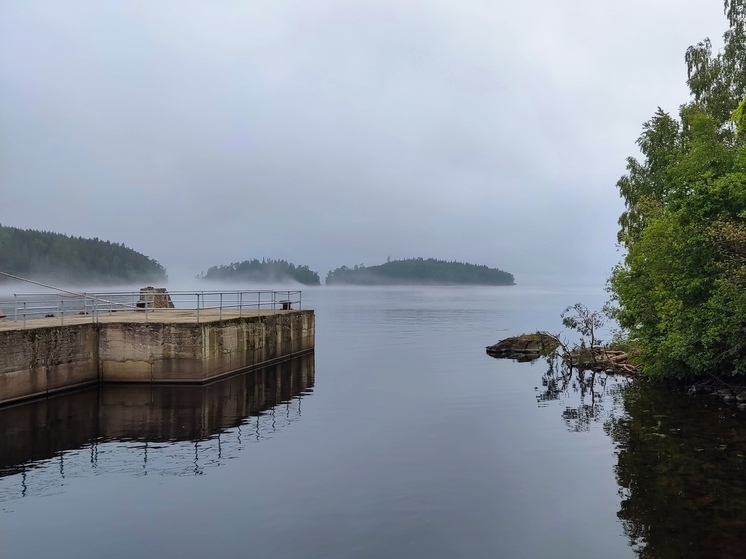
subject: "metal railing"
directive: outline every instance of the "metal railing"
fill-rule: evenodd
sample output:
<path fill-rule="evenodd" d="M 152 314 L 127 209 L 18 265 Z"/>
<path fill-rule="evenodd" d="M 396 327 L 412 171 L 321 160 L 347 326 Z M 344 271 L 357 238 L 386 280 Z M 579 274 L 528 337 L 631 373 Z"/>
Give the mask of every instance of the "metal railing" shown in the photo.
<path fill-rule="evenodd" d="M 238 317 L 301 309 L 303 292 L 295 290 L 233 290 L 229 291 L 174 291 L 162 292 L 152 291 L 144 292 L 138 291 L 67 293 L 30 293 L 14 294 L 12 299 L 0 299 L 0 318 L 3 322 L 12 321 L 23 328 L 36 326 L 31 321 L 42 318 L 58 318 L 60 326 L 71 322 L 71 317 L 77 317 L 74 322 L 79 323 L 81 317 L 96 323 L 103 317 L 122 312 L 136 311 L 146 323 L 157 313 L 165 319 L 168 313 L 178 312 L 181 316 L 192 316 L 197 324 L 201 320 L 228 317 Z M 128 321 L 133 320 L 130 313 Z"/>

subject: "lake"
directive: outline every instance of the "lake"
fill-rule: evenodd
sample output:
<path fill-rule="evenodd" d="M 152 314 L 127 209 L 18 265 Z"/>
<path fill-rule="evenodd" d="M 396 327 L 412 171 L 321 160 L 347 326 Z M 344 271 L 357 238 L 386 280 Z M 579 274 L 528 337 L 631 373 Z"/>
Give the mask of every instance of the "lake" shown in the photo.
<path fill-rule="evenodd" d="M 617 558 L 741 557 L 746 546 L 746 413 L 734 405 L 653 386 L 633 385 L 624 379 L 565 376 L 542 361 L 526 364 L 487 357 L 483 348 L 509 335 L 538 330 L 561 331 L 561 310 L 578 301 L 600 309 L 606 294 L 598 290 L 513 287 L 314 288 L 303 291 L 304 307 L 316 310 L 316 349 L 312 355 L 201 387 L 106 386 L 0 410 L 0 556 L 9 558 L 256 557 L 343 559 L 394 557 Z"/>

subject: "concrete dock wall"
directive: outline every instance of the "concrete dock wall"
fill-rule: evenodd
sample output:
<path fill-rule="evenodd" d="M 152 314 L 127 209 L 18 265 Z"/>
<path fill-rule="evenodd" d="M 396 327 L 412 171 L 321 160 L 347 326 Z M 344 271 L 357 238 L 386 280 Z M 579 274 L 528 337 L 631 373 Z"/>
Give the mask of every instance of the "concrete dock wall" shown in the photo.
<path fill-rule="evenodd" d="M 308 310 L 197 323 L 178 323 L 163 321 L 143 323 L 94 323 L 19 330 L 0 331 L 0 404 L 100 382 L 202 383 L 218 379 L 248 368 L 264 365 L 313 349 L 315 340 L 315 319 L 313 311 Z"/>
<path fill-rule="evenodd" d="M 35 329 L 6 331 L 0 332 L 0 403 L 26 398 L 78 387 L 97 382 L 98 335 L 94 324 L 81 325 L 59 326 Z"/>

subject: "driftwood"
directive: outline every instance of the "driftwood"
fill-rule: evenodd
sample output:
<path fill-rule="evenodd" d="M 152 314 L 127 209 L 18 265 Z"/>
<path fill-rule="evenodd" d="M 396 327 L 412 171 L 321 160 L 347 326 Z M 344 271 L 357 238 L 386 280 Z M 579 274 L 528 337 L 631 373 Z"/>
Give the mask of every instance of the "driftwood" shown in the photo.
<path fill-rule="evenodd" d="M 563 360 L 571 366 L 614 374 L 624 374 L 633 375 L 639 373 L 638 367 L 628 362 L 630 356 L 627 352 L 602 348 L 594 348 L 590 349 L 581 347 L 565 351 L 562 356 Z"/>
<path fill-rule="evenodd" d="M 489 355 L 498 358 L 508 358 L 520 361 L 532 361 L 541 357 L 558 356 L 571 368 L 575 368 L 613 374 L 636 375 L 639 371 L 637 367 L 629 362 L 630 356 L 628 352 L 600 347 L 589 348 L 582 345 L 571 347 L 560 336 L 544 332 L 538 332 L 534 334 L 526 334 L 502 340 L 495 344 L 486 348 Z"/>

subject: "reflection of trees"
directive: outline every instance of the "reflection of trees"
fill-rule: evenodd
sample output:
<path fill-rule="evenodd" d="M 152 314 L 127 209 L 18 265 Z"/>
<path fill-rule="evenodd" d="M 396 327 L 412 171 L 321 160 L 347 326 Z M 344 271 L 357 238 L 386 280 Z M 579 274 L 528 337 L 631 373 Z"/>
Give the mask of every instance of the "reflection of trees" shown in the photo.
<path fill-rule="evenodd" d="M 618 450 L 617 480 L 620 486 L 621 506 L 618 515 L 632 546 L 643 559 L 744 557 L 746 548 L 746 419 L 737 408 L 719 402 L 696 400 L 665 387 L 637 383 L 623 389 L 624 416 L 609 419 L 605 424 L 605 430 L 612 438 Z"/>
<path fill-rule="evenodd" d="M 548 370 L 542 377 L 542 389 L 536 396 L 540 405 L 553 401 L 561 400 L 567 404 L 562 414 L 563 419 L 570 430 L 575 432 L 588 431 L 592 423 L 602 421 L 607 415 L 604 404 L 604 400 L 615 393 L 617 387 L 623 379 L 608 376 L 604 373 L 579 369 L 568 366 L 555 356 L 547 360 Z"/>
<path fill-rule="evenodd" d="M 604 430 L 616 444 L 618 459 L 616 474 L 621 501 L 618 516 L 631 546 L 641 559 L 657 559 L 746 557 L 746 412 L 719 400 L 691 397 L 670 387 L 640 381 L 632 383 L 620 378 L 567 367 L 559 359 L 550 359 L 536 398 L 541 407 L 555 401 L 564 404 L 562 419 L 570 430 L 576 432 L 588 431 L 593 424 L 602 423 Z"/>

